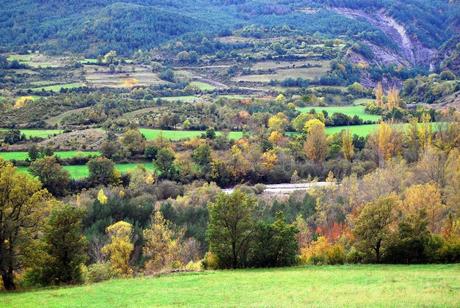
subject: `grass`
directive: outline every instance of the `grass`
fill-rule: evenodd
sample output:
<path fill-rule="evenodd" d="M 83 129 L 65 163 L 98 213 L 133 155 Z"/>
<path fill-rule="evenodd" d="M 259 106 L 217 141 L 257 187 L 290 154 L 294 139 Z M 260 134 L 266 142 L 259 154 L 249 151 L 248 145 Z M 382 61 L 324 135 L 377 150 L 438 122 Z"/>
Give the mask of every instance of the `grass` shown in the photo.
<path fill-rule="evenodd" d="M 54 153 L 54 155 L 60 158 L 65 159 L 76 157 L 100 156 L 100 152 L 89 151 L 85 152 L 77 151 L 59 151 Z M 0 152 L 0 157 L 6 160 L 25 160 L 29 157 L 28 152 L 21 152 L 17 151 L 19 152 Z"/>
<path fill-rule="evenodd" d="M 326 127 L 326 134 L 331 135 L 338 133 L 339 133 L 343 130 L 350 130 L 351 133 L 360 136 L 365 137 L 372 133 L 378 129 L 379 124 L 370 124 L 366 125 L 358 125 L 344 126 Z M 391 126 L 395 128 L 404 131 L 407 127 L 409 124 L 405 123 L 407 124 L 396 124 Z M 442 123 L 432 123 L 433 131 L 435 131 L 439 129 Z M 294 134 L 292 133 L 287 133 L 290 134 Z"/>
<path fill-rule="evenodd" d="M 72 89 L 84 87 L 86 85 L 83 83 L 78 82 L 76 83 L 58 84 L 54 85 L 39 87 L 29 89 L 35 92 L 47 91 L 58 92 L 62 89 Z"/>
<path fill-rule="evenodd" d="M 153 129 L 141 128 L 140 131 L 146 138 L 148 140 L 152 140 L 162 136 L 167 139 L 175 141 L 197 137 L 200 137 L 206 131 L 197 131 L 175 130 L 167 130 Z M 235 140 L 239 139 L 243 136 L 243 132 L 229 132 L 229 139 Z"/>
<path fill-rule="evenodd" d="M 47 138 L 54 135 L 63 133 L 63 130 L 51 129 L 21 129 L 20 132 L 26 136 L 26 138 L 36 137 L 43 138 Z M 7 129 L 0 129 L 0 133 L 2 131 L 7 131 Z"/>
<path fill-rule="evenodd" d="M 309 112 L 313 109 L 317 112 L 326 111 L 331 117 L 333 113 L 342 113 L 351 117 L 356 115 L 360 118 L 365 121 L 373 121 L 378 122 L 382 117 L 378 115 L 373 115 L 365 113 L 365 107 L 360 105 L 353 105 L 351 106 L 339 106 L 317 107 L 306 107 L 298 108 L 299 111 L 304 113 Z"/>
<path fill-rule="evenodd" d="M 64 169 L 68 171 L 72 179 L 81 179 L 85 178 L 89 176 L 89 168 L 85 165 L 72 165 L 70 166 L 63 166 L 63 170 Z M 115 164 L 115 168 L 121 173 L 127 173 L 135 169 L 139 165 L 143 165 L 147 170 L 152 171 L 155 169 L 154 163 L 150 162 L 148 163 L 135 163 L 119 164 Z M 24 172 L 28 172 L 28 167 L 18 167 L 18 169 Z"/>
<path fill-rule="evenodd" d="M 190 86 L 199 89 L 201 91 L 212 91 L 216 89 L 216 87 L 208 83 L 197 81 L 195 81 L 190 83 Z"/>
<path fill-rule="evenodd" d="M 372 124 L 370 125 L 362 125 L 344 126 L 328 127 L 326 128 L 326 132 L 328 135 L 332 135 L 338 133 L 339 133 L 343 130 L 350 130 L 351 134 L 355 134 L 363 137 L 367 136 L 373 132 L 378 129 L 378 124 Z"/>
<path fill-rule="evenodd" d="M 80 179 L 85 178 L 89 176 L 89 171 L 87 166 L 85 165 L 75 165 L 73 166 L 64 166 L 63 168 L 68 171 L 72 179 Z M 155 167 L 154 166 L 152 162 L 148 162 L 150 163 L 137 163 L 119 164 L 115 164 L 115 168 L 121 173 L 127 173 L 133 170 L 139 165 L 143 165 L 147 170 L 152 171 L 153 171 Z"/>
<path fill-rule="evenodd" d="M 430 307 L 458 307 L 460 300 L 460 265 L 349 265 L 344 266 L 322 266 L 263 269 L 217 271 L 167 275 L 154 278 L 148 277 L 108 281 L 96 284 L 73 287 L 44 289 L 30 292 L 4 293 L 0 298 L 0 307 L 151 307 L 161 306 L 176 307 L 180 306 L 221 307 L 348 307 L 413 307 L 417 306 Z"/>

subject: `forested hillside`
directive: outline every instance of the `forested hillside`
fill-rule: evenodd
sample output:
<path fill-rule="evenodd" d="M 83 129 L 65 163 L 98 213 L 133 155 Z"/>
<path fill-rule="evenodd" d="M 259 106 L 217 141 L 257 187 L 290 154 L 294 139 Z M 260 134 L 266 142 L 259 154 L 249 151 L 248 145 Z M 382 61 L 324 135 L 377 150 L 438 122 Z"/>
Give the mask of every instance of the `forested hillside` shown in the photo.
<path fill-rule="evenodd" d="M 392 0 L 378 1 L 362 0 L 280 1 L 214 1 L 210 0 L 186 1 L 127 0 L 121 1 L 108 0 L 88 1 L 39 1 L 35 0 L 9 1 L 1 0 L 0 44 L 5 51 L 24 51 L 33 49 L 59 54 L 66 52 L 75 52 L 93 56 L 99 55 L 111 50 L 127 55 L 139 49 L 148 50 L 162 43 L 190 32 L 224 33 L 229 30 L 250 24 L 268 27 L 286 25 L 307 33 L 333 37 L 345 36 L 354 40 L 395 50 L 405 46 L 398 46 L 398 41 L 385 28 L 385 24 L 379 23 L 377 13 L 381 13 L 384 18 L 392 18 L 402 26 L 410 39 L 430 50 L 436 50 L 446 42 L 458 35 L 459 5 L 447 0 L 412 0 L 406 1 Z M 421 55 L 422 60 L 411 64 L 427 64 L 433 58 L 431 53 L 427 56 Z M 358 49 L 369 58 L 368 46 Z"/>

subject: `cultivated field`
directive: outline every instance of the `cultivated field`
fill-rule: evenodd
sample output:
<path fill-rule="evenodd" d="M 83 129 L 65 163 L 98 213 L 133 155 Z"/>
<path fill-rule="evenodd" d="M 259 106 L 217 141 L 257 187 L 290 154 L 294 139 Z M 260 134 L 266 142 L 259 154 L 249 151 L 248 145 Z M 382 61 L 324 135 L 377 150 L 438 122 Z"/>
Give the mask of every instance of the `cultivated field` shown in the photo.
<path fill-rule="evenodd" d="M 0 295 L 0 306 L 5 307 L 117 307 L 190 306 L 235 307 L 239 306 L 276 307 L 356 307 L 364 306 L 371 307 L 458 307 L 460 300 L 460 265 L 416 265 L 412 266 L 374 265 L 352 265 L 348 266 L 324 266 L 225 271 L 209 271 L 205 272 L 167 275 L 155 278 L 144 278 L 116 280 L 90 285 L 4 294 Z"/>
<path fill-rule="evenodd" d="M 319 65 L 321 66 L 307 67 L 298 67 L 297 62 L 282 62 L 278 63 L 273 61 L 269 61 L 265 62 L 260 62 L 256 64 L 256 68 L 265 70 L 270 69 L 276 70 L 273 74 L 260 74 L 244 75 L 232 78 L 233 81 L 238 82 L 255 82 L 266 83 L 272 81 L 270 80 L 280 81 L 284 80 L 288 78 L 298 78 L 309 79 L 311 80 L 319 77 L 324 75 L 329 69 L 329 62 L 325 61 L 305 61 L 311 64 Z"/>
<path fill-rule="evenodd" d="M 161 84 L 165 84 L 166 82 L 160 79 L 157 74 L 152 72 L 149 68 L 141 66 L 129 65 L 123 65 L 120 69 L 122 71 L 110 72 L 108 68 L 95 65 L 85 65 L 84 72 L 85 70 L 85 77 L 89 86 L 93 87 L 128 88 L 135 86 L 148 86 Z"/>
<path fill-rule="evenodd" d="M 53 68 L 62 67 L 71 63 L 70 59 L 65 57 L 49 56 L 42 54 L 34 53 L 36 54 L 13 54 L 8 56 L 8 60 L 11 61 L 16 60 L 21 63 L 35 68 Z"/>

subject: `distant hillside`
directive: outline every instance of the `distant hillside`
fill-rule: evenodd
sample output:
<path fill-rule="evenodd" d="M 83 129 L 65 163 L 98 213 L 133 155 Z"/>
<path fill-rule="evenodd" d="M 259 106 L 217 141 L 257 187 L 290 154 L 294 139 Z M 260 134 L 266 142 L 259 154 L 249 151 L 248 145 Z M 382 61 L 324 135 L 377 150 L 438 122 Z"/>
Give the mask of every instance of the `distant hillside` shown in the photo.
<path fill-rule="evenodd" d="M 65 0 L 28 0 L 14 1 L 0 0 L 0 45 L 3 51 L 23 51 L 35 49 L 53 53 L 74 52 L 94 56 L 113 49 L 122 54 L 129 54 L 139 49 L 148 50 L 162 43 L 192 32 L 212 32 L 216 33 L 250 24 L 262 25 L 267 27 L 285 25 L 311 34 L 315 33 L 329 37 L 346 37 L 364 45 L 357 46 L 349 57 L 357 61 L 361 58 L 380 64 L 400 64 L 418 66 L 440 65 L 440 60 L 449 56 L 459 33 L 460 5 L 449 0 L 384 0 L 380 1 L 366 0 L 228 0 L 117 0 L 97 0 L 87 1 Z M 443 46 L 443 56 L 439 56 L 438 49 Z"/>

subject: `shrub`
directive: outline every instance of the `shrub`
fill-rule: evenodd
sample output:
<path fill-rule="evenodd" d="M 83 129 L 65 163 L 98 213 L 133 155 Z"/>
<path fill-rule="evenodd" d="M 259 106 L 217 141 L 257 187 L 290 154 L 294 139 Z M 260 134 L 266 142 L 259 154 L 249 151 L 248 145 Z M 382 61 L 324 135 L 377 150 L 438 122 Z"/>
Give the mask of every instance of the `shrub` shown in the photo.
<path fill-rule="evenodd" d="M 203 260 L 202 259 L 202 264 L 203 268 L 207 270 L 211 270 L 218 269 L 219 265 L 219 261 L 218 256 L 211 252 L 207 252 Z"/>
<path fill-rule="evenodd" d="M 196 272 L 204 270 L 203 269 L 203 263 L 199 261 L 193 262 L 194 261 L 190 261 L 187 265 L 186 263 L 185 270 L 188 271 L 192 271 Z"/>
<path fill-rule="evenodd" d="M 86 276 L 87 282 L 92 283 L 99 282 L 112 279 L 112 278 L 116 278 L 116 274 L 112 269 L 110 263 L 96 263 L 91 265 L 87 268 L 87 272 L 85 276 Z"/>
<path fill-rule="evenodd" d="M 437 252 L 437 256 L 438 261 L 446 263 L 455 263 L 460 261 L 460 237 L 456 237 L 444 241 L 443 245 L 441 247 Z"/>
<path fill-rule="evenodd" d="M 302 264 L 341 264 L 345 263 L 346 257 L 345 250 L 343 245 L 339 243 L 333 244 L 329 243 L 326 237 L 321 236 L 317 240 L 313 242 L 307 247 L 301 249 L 301 254 L 300 259 Z"/>

